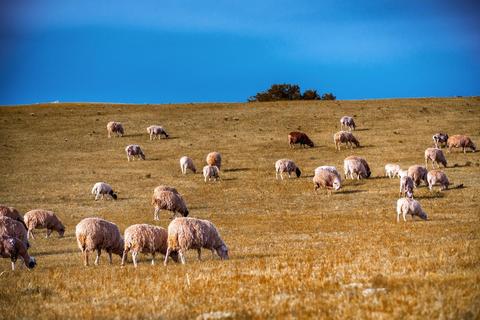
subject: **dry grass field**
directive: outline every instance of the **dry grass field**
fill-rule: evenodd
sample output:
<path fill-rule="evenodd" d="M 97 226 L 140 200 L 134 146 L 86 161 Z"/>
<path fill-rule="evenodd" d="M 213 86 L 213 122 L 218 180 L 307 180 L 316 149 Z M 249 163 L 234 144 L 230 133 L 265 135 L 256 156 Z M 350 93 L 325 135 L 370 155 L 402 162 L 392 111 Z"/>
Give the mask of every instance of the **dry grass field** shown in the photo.
<path fill-rule="evenodd" d="M 446 152 L 449 166 L 445 170 L 451 182 L 465 188 L 431 192 L 423 185 L 414 193 L 429 216 L 429 221 L 418 220 L 396 223 L 395 203 L 398 198 L 399 180 L 383 178 L 383 166 L 389 162 L 399 163 L 403 168 L 424 162 L 423 155 L 425 148 L 432 146 L 431 136 L 438 131 L 469 135 L 480 146 L 480 98 L 354 101 L 229 104 L 142 105 L 54 104 L 0 108 L 0 202 L 15 207 L 24 213 L 36 207 L 54 210 L 67 227 L 65 237 L 59 239 L 55 232 L 48 240 L 41 236 L 32 241 L 31 253 L 39 263 L 33 271 L 18 268 L 12 273 L 8 259 L 0 259 L 0 319 L 111 319 L 115 318 L 216 319 L 226 318 L 247 319 L 279 318 L 476 319 L 480 318 L 480 153 Z M 143 254 L 137 270 L 132 263 L 120 268 L 120 257 L 114 255 L 114 265 L 110 265 L 104 252 L 99 266 L 84 267 L 74 234 L 75 226 L 84 217 L 99 216 L 116 223 L 122 231 L 131 224 L 148 223 L 168 227 L 171 214 L 162 210 L 160 222 L 154 222 L 150 201 L 154 187 L 160 184 L 175 186 L 187 201 L 191 216 L 212 220 L 229 247 L 230 260 L 221 261 L 204 251 L 204 261 L 197 261 L 195 251 L 189 252 L 186 266 L 171 263 L 165 268 L 159 255 L 155 267 Z M 328 197 L 324 190 L 314 193 L 312 180 L 314 167 L 333 164 L 343 172 L 343 158 L 353 154 L 365 157 L 372 168 L 372 178 L 358 181 L 346 180 L 342 189 Z M 199 168 L 203 167 L 207 153 L 216 150 L 224 156 L 220 182 L 204 184 L 201 173 L 181 175 L 178 159 L 184 155 L 192 157 Z M 354 115 L 359 129 L 354 132 L 362 145 L 359 149 L 335 151 L 332 136 L 339 128 L 339 118 L 344 115 Z M 292 158 L 304 172 L 299 179 L 275 180 L 274 163 L 279 158 Z M 118 191 L 118 201 L 95 201 L 90 191 L 96 181 L 107 181 Z M 286 135 L 293 130 L 305 131 L 317 145 L 313 148 L 289 148 Z M 132 142 L 143 146 L 147 160 L 128 162 L 123 148 Z M 146 129 L 150 124 L 162 124 L 171 135 L 171 139 L 149 141 Z M 111 119 L 125 123 L 126 137 L 107 139 L 106 125 Z"/>

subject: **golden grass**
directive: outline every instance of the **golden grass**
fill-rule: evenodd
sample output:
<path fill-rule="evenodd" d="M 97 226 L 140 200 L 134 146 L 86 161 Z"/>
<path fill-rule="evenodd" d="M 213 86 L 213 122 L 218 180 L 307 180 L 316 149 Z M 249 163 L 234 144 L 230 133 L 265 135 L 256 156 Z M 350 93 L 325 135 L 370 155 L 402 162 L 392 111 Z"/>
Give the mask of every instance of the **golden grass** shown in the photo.
<path fill-rule="evenodd" d="M 358 101 L 180 105 L 121 105 L 79 104 L 40 105 L 0 109 L 0 202 L 13 206 L 24 212 L 34 208 L 53 209 L 67 226 L 66 237 L 35 238 L 30 253 L 37 258 L 38 266 L 31 273 L 22 268 L 12 273 L 8 259 L 0 259 L 0 318 L 83 318 L 337 318 L 426 318 L 474 319 L 480 317 L 480 167 L 480 153 L 447 152 L 448 167 L 445 171 L 454 184 L 464 183 L 465 188 L 431 193 L 423 185 L 415 194 L 431 220 L 396 223 L 395 203 L 398 197 L 398 179 L 383 179 L 383 165 L 395 161 L 403 167 L 423 163 L 423 150 L 432 145 L 431 136 L 438 131 L 469 134 L 480 146 L 480 98 Z M 114 266 L 109 266 L 104 252 L 100 266 L 84 267 L 74 236 L 75 225 L 84 217 L 100 216 L 118 224 L 121 230 L 134 223 L 149 223 L 167 227 L 170 215 L 162 210 L 160 223 L 154 222 L 150 200 L 153 188 L 160 184 L 175 186 L 184 195 L 192 216 L 211 220 L 219 229 L 230 250 L 231 260 L 221 261 L 204 252 L 204 262 L 196 261 L 196 252 L 189 252 L 186 266 L 173 264 L 163 267 L 159 256 L 155 267 L 144 256 L 136 270 L 131 263 L 121 269 L 119 256 L 114 256 Z M 366 157 L 375 178 L 361 181 L 346 181 L 343 188 L 330 196 L 313 192 L 313 169 L 320 165 L 334 165 L 342 171 L 344 157 L 353 154 Z M 178 160 L 183 154 L 192 157 L 200 170 L 208 153 L 215 150 L 223 154 L 221 182 L 205 184 L 201 174 L 181 176 Z M 354 114 L 359 128 L 355 133 L 362 145 L 360 149 L 335 151 L 332 134 L 339 130 L 339 117 Z M 275 181 L 274 162 L 281 158 L 292 158 L 303 171 L 301 179 Z M 90 191 L 96 181 L 107 181 L 118 191 L 119 201 L 94 201 Z M 317 145 L 311 149 L 289 149 L 286 135 L 293 130 L 305 131 Z M 127 162 L 124 147 L 132 142 L 143 146 L 147 160 Z M 151 124 L 163 124 L 173 139 L 149 141 L 146 129 Z M 124 122 L 126 137 L 107 139 L 106 124 L 112 120 Z"/>

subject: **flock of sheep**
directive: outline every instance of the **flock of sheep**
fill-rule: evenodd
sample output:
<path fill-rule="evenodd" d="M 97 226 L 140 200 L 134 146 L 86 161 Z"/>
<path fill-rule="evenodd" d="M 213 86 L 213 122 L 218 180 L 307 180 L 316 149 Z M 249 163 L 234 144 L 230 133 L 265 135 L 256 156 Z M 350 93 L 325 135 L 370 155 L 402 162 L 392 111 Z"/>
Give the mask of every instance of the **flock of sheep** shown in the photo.
<path fill-rule="evenodd" d="M 165 256 L 164 262 L 166 266 L 169 257 L 176 262 L 181 261 L 184 265 L 186 251 L 192 249 L 198 251 L 198 259 L 201 260 L 201 248 L 209 249 L 223 259 L 228 259 L 228 249 L 215 226 L 210 221 L 187 217 L 189 213 L 186 203 L 181 195 L 175 188 L 167 186 L 159 186 L 154 189 L 151 203 L 154 208 L 154 220 L 159 220 L 159 210 L 167 210 L 172 212 L 174 217 L 167 229 L 149 224 L 137 224 L 127 227 L 122 237 L 118 227 L 113 223 L 97 217 L 85 218 L 77 224 L 75 233 L 78 245 L 84 256 L 84 264 L 89 265 L 89 252 L 97 251 L 95 264 L 98 264 L 102 249 L 107 252 L 112 264 L 112 254 L 118 254 L 122 259 L 122 267 L 130 251 L 136 268 L 138 253 L 148 253 L 152 255 L 152 264 L 154 264 L 156 252 Z M 467 148 L 476 151 L 476 146 L 469 137 L 462 135 L 449 136 L 443 133 L 438 133 L 433 136 L 435 148 L 426 148 L 424 156 L 426 166 L 414 165 L 403 171 L 398 164 L 385 164 L 385 176 L 392 178 L 398 176 L 400 180 L 400 198 L 397 202 L 397 223 L 402 215 L 405 222 L 407 214 L 427 220 L 427 216 L 418 201 L 414 200 L 414 190 L 423 181 L 432 190 L 433 185 L 440 185 L 442 190 L 450 186 L 446 173 L 434 167 L 447 166 L 446 158 L 441 148 L 445 146 L 449 148 L 462 148 L 465 154 Z M 23 216 L 14 208 L 0 205 L 0 256 L 11 259 L 13 271 L 17 259 L 21 258 L 28 269 L 36 266 L 36 260 L 28 255 L 29 240 L 34 238 L 34 229 L 46 229 L 47 238 L 54 230 L 62 237 L 66 229 L 59 218 L 51 211 L 40 209 L 31 210 Z M 342 186 L 342 177 L 334 166 L 320 166 L 314 170 L 314 189 L 325 188 L 330 195 L 333 190 L 339 190 Z M 371 177 L 371 171 L 366 159 L 356 156 L 350 156 L 344 159 L 344 179 L 364 179 Z M 340 119 L 341 129 L 345 127 L 349 131 L 341 131 L 334 134 L 335 149 L 340 151 L 340 145 L 345 144 L 351 148 L 360 146 L 358 139 L 353 135 L 356 125 L 353 118 L 345 116 Z M 222 158 L 219 152 L 210 152 L 206 158 L 207 165 L 202 169 L 205 182 L 219 179 Z M 301 169 L 291 159 L 280 159 L 275 164 L 276 179 L 283 179 L 283 174 L 301 176 Z M 95 201 L 109 196 L 116 201 L 117 195 L 110 185 L 104 182 L 97 182 L 90 192 L 95 195 Z M 291 132 L 288 136 L 289 145 L 293 148 L 297 144 L 311 147 L 315 145 L 304 132 Z M 125 148 L 128 161 L 137 158 L 145 160 L 145 155 L 139 145 L 133 144 Z M 163 127 L 155 125 L 146 128 L 151 140 L 170 137 Z M 112 121 L 107 124 L 108 137 L 124 135 L 125 131 L 121 123 Z M 180 160 L 180 170 L 185 175 L 189 169 L 196 174 L 197 169 L 191 157 L 183 156 Z M 427 170 L 429 160 L 433 170 Z"/>

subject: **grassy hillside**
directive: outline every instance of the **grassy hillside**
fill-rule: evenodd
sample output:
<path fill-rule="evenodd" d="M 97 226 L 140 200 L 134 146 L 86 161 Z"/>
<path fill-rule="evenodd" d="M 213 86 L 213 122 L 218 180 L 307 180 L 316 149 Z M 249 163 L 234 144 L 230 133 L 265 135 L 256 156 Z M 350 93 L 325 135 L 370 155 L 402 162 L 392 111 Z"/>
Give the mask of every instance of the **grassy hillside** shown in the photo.
<path fill-rule="evenodd" d="M 12 273 L 8 259 L 0 259 L 0 318 L 181 318 L 291 318 L 323 317 L 342 319 L 357 317 L 380 318 L 479 318 L 480 312 L 480 153 L 446 153 L 449 166 L 445 171 L 454 184 L 464 183 L 465 188 L 431 192 L 424 186 L 416 190 L 416 196 L 429 216 L 430 221 L 396 222 L 395 204 L 398 197 L 398 179 L 383 178 L 383 166 L 389 162 L 399 163 L 403 168 L 423 162 L 423 151 L 432 145 L 431 136 L 438 131 L 469 135 L 480 146 L 480 98 L 359 101 L 180 105 L 118 105 L 64 104 L 0 108 L 0 202 L 15 207 L 24 213 L 34 208 L 52 209 L 64 222 L 67 229 L 64 238 L 41 236 L 32 241 L 30 253 L 37 258 L 38 267 L 30 272 L 21 268 Z M 122 231 L 133 223 L 149 223 L 167 227 L 171 214 L 161 211 L 161 221 L 154 223 L 150 201 L 153 189 L 160 184 L 175 186 L 184 195 L 192 216 L 211 220 L 219 229 L 230 250 L 230 261 L 221 261 L 204 252 L 204 261 L 198 262 L 194 250 L 187 257 L 187 265 L 162 265 L 160 256 L 153 267 L 144 255 L 137 269 L 130 263 L 122 269 L 118 255 L 111 267 L 104 252 L 100 266 L 84 267 L 74 234 L 75 226 L 83 217 L 98 216 L 115 222 Z M 334 165 L 341 171 L 344 158 L 353 154 L 365 157 L 372 168 L 373 178 L 359 181 L 347 180 L 341 190 L 328 197 L 324 191 L 313 192 L 313 169 L 321 165 Z M 207 152 L 220 151 L 223 157 L 221 182 L 205 184 L 201 174 L 181 175 L 178 160 L 183 154 L 192 157 L 199 168 L 203 167 Z M 362 145 L 359 149 L 335 151 L 332 135 L 339 130 L 339 118 L 344 115 L 354 115 L 359 129 L 354 132 Z M 275 181 L 274 162 L 281 158 L 292 158 L 303 171 L 301 178 Z M 107 181 L 118 191 L 119 201 L 94 201 L 90 191 L 96 181 Z M 289 149 L 286 135 L 293 130 L 305 131 L 317 145 L 310 149 Z M 147 160 L 127 162 L 124 147 L 135 142 L 144 148 Z M 171 135 L 171 139 L 150 141 L 145 128 L 152 124 L 162 124 Z M 126 129 L 126 137 L 107 139 L 106 124 L 112 120 L 123 122 Z"/>

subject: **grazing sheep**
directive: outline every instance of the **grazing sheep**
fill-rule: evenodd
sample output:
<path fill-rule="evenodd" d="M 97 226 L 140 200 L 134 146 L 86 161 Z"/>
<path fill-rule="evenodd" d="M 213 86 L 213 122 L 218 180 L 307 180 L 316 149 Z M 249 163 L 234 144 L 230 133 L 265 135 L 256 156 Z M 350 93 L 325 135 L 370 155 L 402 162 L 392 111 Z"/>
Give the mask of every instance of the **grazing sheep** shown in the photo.
<path fill-rule="evenodd" d="M 19 221 L 23 226 L 24 224 L 25 229 L 27 229 L 27 227 L 25 224 L 24 219 L 17 209 L 13 207 L 3 206 L 5 205 L 0 205 L 0 216 L 3 216 L 8 217 L 14 220 Z"/>
<path fill-rule="evenodd" d="M 290 132 L 288 135 L 288 141 L 291 148 L 294 148 L 295 143 L 296 144 L 300 144 L 301 147 L 307 146 L 312 147 L 314 147 L 314 144 L 306 134 L 302 132 Z"/>
<path fill-rule="evenodd" d="M 406 216 L 407 214 L 411 214 L 413 220 L 415 215 L 416 216 L 417 216 L 424 220 L 427 220 L 427 215 L 422 209 L 418 201 L 415 200 L 410 198 L 401 198 L 397 200 L 397 223 L 399 222 L 400 214 L 404 215 L 403 216 L 403 220 L 406 221 Z"/>
<path fill-rule="evenodd" d="M 222 159 L 221 154 L 217 152 L 211 152 L 207 155 L 206 159 L 206 163 L 209 165 L 213 166 L 217 166 L 219 170 L 221 169 L 221 165 Z"/>
<path fill-rule="evenodd" d="M 418 165 L 413 165 L 408 168 L 408 176 L 409 176 L 413 179 L 415 188 L 419 186 L 422 180 L 424 181 L 426 185 L 428 185 L 427 176 L 428 171 L 425 167 Z"/>
<path fill-rule="evenodd" d="M 371 171 L 365 159 L 355 156 L 350 156 L 344 159 L 344 167 L 345 179 L 348 179 L 348 175 L 350 174 L 350 179 L 354 179 L 353 173 L 357 175 L 357 181 L 361 178 L 367 178 L 371 176 Z"/>
<path fill-rule="evenodd" d="M 33 229 L 41 229 L 46 228 L 46 237 L 49 237 L 53 230 L 58 231 L 59 237 L 63 237 L 65 232 L 65 228 L 60 219 L 56 216 L 54 212 L 41 209 L 35 209 L 26 213 L 24 217 L 28 230 L 27 235 L 29 239 L 30 234 L 34 240 Z"/>
<path fill-rule="evenodd" d="M 216 252 L 221 259 L 227 259 L 229 258 L 227 246 L 221 238 L 214 224 L 209 221 L 193 218 L 176 218 L 168 225 L 168 247 L 164 264 L 167 265 L 168 261 L 168 257 L 173 251 L 178 252 L 182 264 L 185 264 L 185 255 L 187 250 L 192 249 L 196 249 L 198 253 L 198 259 L 201 260 L 201 248 L 212 250 L 212 255 Z"/>
<path fill-rule="evenodd" d="M 434 143 L 435 148 L 441 148 L 442 146 L 446 146 L 449 136 L 445 133 L 435 133 L 432 138 Z"/>
<path fill-rule="evenodd" d="M 385 176 L 388 176 L 389 178 L 393 178 L 396 176 L 398 176 L 401 169 L 399 165 L 397 164 L 392 164 L 390 163 L 385 165 Z"/>
<path fill-rule="evenodd" d="M 25 265 L 28 269 L 32 269 L 36 266 L 36 262 L 35 258 L 28 255 L 27 248 L 24 243 L 24 242 L 17 238 L 4 235 L 0 235 L 0 257 L 5 258 L 10 258 L 11 260 L 12 271 L 16 270 L 15 269 L 15 263 L 19 256 L 23 260 Z"/>
<path fill-rule="evenodd" d="M 216 181 L 219 179 L 219 170 L 217 166 L 208 165 L 203 167 L 203 174 L 205 182 L 210 181 L 211 179 L 215 179 L 213 180 Z"/>
<path fill-rule="evenodd" d="M 131 156 L 133 161 L 136 158 L 144 160 L 145 160 L 145 156 L 140 146 L 135 144 L 131 144 L 133 145 L 128 145 L 125 149 L 127 156 L 128 161 L 130 161 L 130 158 Z"/>
<path fill-rule="evenodd" d="M 193 162 L 193 161 L 190 157 L 186 156 L 184 156 L 180 158 L 180 167 L 183 175 L 187 173 L 187 169 L 191 170 L 194 173 L 196 173 L 196 167 Z"/>
<path fill-rule="evenodd" d="M 184 216 L 184 217 L 188 216 L 189 212 L 186 204 L 184 200 L 181 195 L 177 192 L 166 190 L 159 190 L 155 189 L 154 192 L 151 203 L 154 207 L 154 220 L 160 220 L 159 215 L 160 210 L 167 210 L 173 212 L 175 217 L 177 212 Z"/>
<path fill-rule="evenodd" d="M 27 230 L 21 222 L 12 219 L 8 217 L 0 216 L 0 234 L 1 234 L 15 238 L 17 238 L 24 242 L 25 245 L 27 249 L 31 246 L 30 245 L 28 241 L 28 237 Z"/>
<path fill-rule="evenodd" d="M 132 251 L 132 257 L 135 268 L 137 266 L 137 256 L 139 252 L 152 254 L 152 259 L 151 264 L 155 265 L 155 254 L 158 252 L 165 255 L 167 251 L 167 242 L 168 234 L 167 230 L 161 227 L 145 224 L 136 224 L 125 229 L 124 236 L 124 248 L 121 265 L 124 266 L 129 251 Z M 170 255 L 175 262 L 178 262 L 177 253 L 173 251 Z"/>
<path fill-rule="evenodd" d="M 110 264 L 112 264 L 112 252 L 122 257 L 124 248 L 124 241 L 117 226 L 113 223 L 97 217 L 93 217 L 89 218 L 85 218 L 76 225 L 76 237 L 78 245 L 84 256 L 84 265 L 89 266 L 89 252 L 96 250 L 97 253 L 95 265 L 99 264 L 100 255 L 102 249 L 108 252 Z"/>
<path fill-rule="evenodd" d="M 301 176 L 301 171 L 292 160 L 288 159 L 281 159 L 276 161 L 275 165 L 276 173 L 276 179 L 278 180 L 279 175 L 282 180 L 283 180 L 283 173 L 285 172 L 287 173 L 289 178 L 291 178 L 291 173 L 295 171 L 297 178 Z"/>
<path fill-rule="evenodd" d="M 441 186 L 440 190 L 445 190 L 449 188 L 450 183 L 446 175 L 443 171 L 437 170 L 432 170 L 428 172 L 427 177 L 428 184 L 431 191 L 433 186 L 438 184 Z"/>
<path fill-rule="evenodd" d="M 471 138 L 465 135 L 456 135 L 449 137 L 447 141 L 447 146 L 449 150 L 450 153 L 452 148 L 462 148 L 464 153 L 466 153 L 466 148 L 472 149 L 472 153 L 476 151 L 476 146 L 471 139 Z"/>
<path fill-rule="evenodd" d="M 400 178 L 400 186 L 399 195 L 401 196 L 403 195 L 404 197 L 413 198 L 414 182 L 412 178 L 408 176 L 404 176 Z"/>
<path fill-rule="evenodd" d="M 350 129 L 348 130 L 355 130 L 356 126 L 356 125 L 353 118 L 349 116 L 343 116 L 340 120 L 341 128 L 342 130 L 344 126 L 348 128 Z"/>
<path fill-rule="evenodd" d="M 110 185 L 104 182 L 97 182 L 93 187 L 91 193 L 96 195 L 95 196 L 95 200 L 97 200 L 101 198 L 103 199 L 105 195 L 109 195 L 115 200 L 117 200 L 117 194 L 115 193 Z"/>
<path fill-rule="evenodd" d="M 345 143 L 348 149 L 349 144 L 352 149 L 354 144 L 357 147 L 361 146 L 360 145 L 359 141 L 357 140 L 351 132 L 345 131 L 340 131 L 336 133 L 335 133 L 333 139 L 334 137 L 334 141 L 336 150 L 341 150 L 340 145 L 341 143 Z"/>
<path fill-rule="evenodd" d="M 123 136 L 125 131 L 122 124 L 119 122 L 112 121 L 107 124 L 107 128 L 108 138 L 111 138 L 111 134 L 115 134 L 118 138 L 118 136 Z"/>
<path fill-rule="evenodd" d="M 445 167 L 447 167 L 447 162 L 443 152 L 441 149 L 433 148 L 427 148 L 424 153 L 425 159 L 425 167 L 428 168 L 428 160 L 432 160 L 432 168 L 434 168 L 435 162 L 439 168 L 440 167 L 439 163 L 443 165 Z"/>
<path fill-rule="evenodd" d="M 315 176 L 313 177 L 314 189 L 315 191 L 322 187 L 326 189 L 329 195 L 332 189 L 337 190 L 341 189 L 341 179 L 337 171 L 333 172 L 328 169 L 317 168 L 315 171 Z"/>
<path fill-rule="evenodd" d="M 150 136 L 150 140 L 154 140 L 156 138 L 160 139 L 162 134 L 165 138 L 168 138 L 169 136 L 163 127 L 158 125 L 152 125 L 147 128 L 147 132 L 148 132 Z"/>

